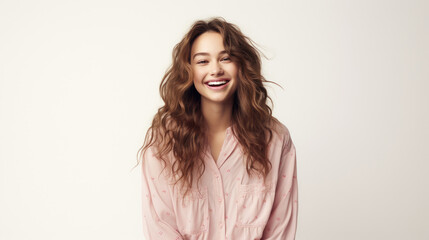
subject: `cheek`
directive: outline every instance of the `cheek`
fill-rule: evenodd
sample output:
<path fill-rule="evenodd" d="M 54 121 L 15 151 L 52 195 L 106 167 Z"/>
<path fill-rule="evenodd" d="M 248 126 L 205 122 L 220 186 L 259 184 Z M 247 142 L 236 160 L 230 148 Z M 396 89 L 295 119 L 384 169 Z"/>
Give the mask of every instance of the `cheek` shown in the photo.
<path fill-rule="evenodd" d="M 201 84 L 203 79 L 203 73 L 201 71 L 194 69 L 193 72 L 193 80 L 194 84 Z"/>
<path fill-rule="evenodd" d="M 231 76 L 232 77 L 237 78 L 238 76 L 238 69 L 236 65 L 237 64 L 231 64 L 228 69 L 228 71 Z"/>
<path fill-rule="evenodd" d="M 233 77 L 235 79 L 234 84 L 234 91 L 236 90 L 239 84 L 240 78 L 239 80 L 238 73 L 239 72 L 237 67 L 234 66 L 231 70 L 231 77 Z"/>

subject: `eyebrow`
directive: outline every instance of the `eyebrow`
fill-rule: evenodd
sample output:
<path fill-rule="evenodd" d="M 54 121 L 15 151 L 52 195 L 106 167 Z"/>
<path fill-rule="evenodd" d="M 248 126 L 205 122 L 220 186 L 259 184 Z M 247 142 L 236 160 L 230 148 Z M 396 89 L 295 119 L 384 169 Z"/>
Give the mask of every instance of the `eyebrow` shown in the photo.
<path fill-rule="evenodd" d="M 201 55 L 206 56 L 210 55 L 209 53 L 205 52 L 198 52 L 200 53 L 195 53 L 192 58 L 193 60 L 196 56 Z M 228 51 L 224 50 L 220 52 L 219 51 L 218 55 L 228 53 L 226 52 Z"/>

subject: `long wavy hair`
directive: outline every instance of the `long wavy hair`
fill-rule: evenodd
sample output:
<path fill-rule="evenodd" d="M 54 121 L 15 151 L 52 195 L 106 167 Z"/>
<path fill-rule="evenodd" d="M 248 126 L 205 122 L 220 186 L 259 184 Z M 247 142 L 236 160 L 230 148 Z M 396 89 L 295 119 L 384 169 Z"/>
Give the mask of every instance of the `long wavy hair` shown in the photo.
<path fill-rule="evenodd" d="M 152 146 L 154 156 L 163 162 L 164 170 L 167 166 L 175 180 L 174 184 L 181 182 L 186 194 L 193 185 L 194 177 L 198 176 L 198 181 L 204 173 L 205 167 L 203 160 L 203 156 L 207 143 L 205 122 L 202 114 L 200 96 L 193 84 L 193 75 L 190 62 L 191 47 L 196 38 L 206 32 L 211 31 L 219 33 L 223 38 L 223 43 L 226 51 L 238 67 L 238 85 L 234 97 L 232 112 L 232 131 L 243 151 L 246 162 L 246 170 L 249 175 L 256 173 L 262 175 L 265 179 L 271 169 L 271 164 L 267 157 L 268 145 L 272 138 L 273 124 L 278 121 L 272 116 L 272 110 L 266 101 L 272 102 L 263 84 L 269 82 L 261 75 L 261 59 L 260 54 L 253 41 L 243 34 L 237 26 L 226 21 L 222 18 L 213 18 L 206 21 L 200 20 L 195 22 L 179 43 L 175 45 L 172 55 L 172 63 L 162 79 L 159 89 L 164 105 L 160 107 L 154 117 L 151 125 L 146 134 L 143 146 L 138 150 L 138 160 L 142 159 L 144 165 L 144 154 L 147 149 Z"/>

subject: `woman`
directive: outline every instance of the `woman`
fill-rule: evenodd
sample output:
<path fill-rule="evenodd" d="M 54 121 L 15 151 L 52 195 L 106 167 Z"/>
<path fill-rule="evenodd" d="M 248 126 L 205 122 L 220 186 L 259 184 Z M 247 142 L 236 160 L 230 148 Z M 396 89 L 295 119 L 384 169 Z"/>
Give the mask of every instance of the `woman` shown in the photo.
<path fill-rule="evenodd" d="M 259 53 L 250 40 L 234 25 L 220 18 L 215 18 L 208 21 L 197 21 L 173 50 L 173 62 L 163 79 L 160 86 L 161 96 L 165 104 L 158 111 L 146 136 L 144 144 L 138 153 L 142 160 L 143 180 L 143 200 L 144 232 L 147 239 L 173 240 L 178 239 L 241 239 L 262 239 L 291 240 L 295 238 L 297 218 L 297 193 L 295 148 L 287 128 L 272 116 L 271 109 L 266 102 L 270 99 L 263 84 L 267 82 L 261 74 L 261 62 Z"/>

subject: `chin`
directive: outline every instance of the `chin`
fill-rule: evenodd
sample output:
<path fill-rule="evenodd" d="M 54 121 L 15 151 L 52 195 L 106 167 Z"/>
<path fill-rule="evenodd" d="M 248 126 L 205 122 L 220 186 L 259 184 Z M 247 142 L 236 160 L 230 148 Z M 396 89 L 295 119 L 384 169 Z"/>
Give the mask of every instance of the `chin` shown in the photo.
<path fill-rule="evenodd" d="M 225 104 L 230 102 L 232 99 L 232 97 L 217 97 L 215 98 L 211 97 L 213 98 L 207 97 L 203 97 L 201 98 L 208 102 L 217 103 L 225 103 Z"/>

